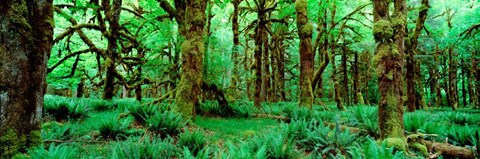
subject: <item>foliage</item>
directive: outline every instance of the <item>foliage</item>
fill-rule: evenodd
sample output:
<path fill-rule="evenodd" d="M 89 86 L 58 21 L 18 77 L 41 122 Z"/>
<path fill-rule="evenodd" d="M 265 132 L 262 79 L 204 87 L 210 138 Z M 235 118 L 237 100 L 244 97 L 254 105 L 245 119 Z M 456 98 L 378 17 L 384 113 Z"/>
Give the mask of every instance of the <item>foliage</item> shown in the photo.
<path fill-rule="evenodd" d="M 126 131 L 129 126 L 131 122 L 131 120 L 125 119 L 118 119 L 118 118 L 114 116 L 102 120 L 99 125 L 98 128 L 100 135 L 103 139 L 109 140 L 113 139 L 114 140 L 122 140 L 127 138 L 126 133 Z"/>
<path fill-rule="evenodd" d="M 206 135 L 202 131 L 196 130 L 192 132 L 191 132 L 188 130 L 187 130 L 183 133 L 179 134 L 179 139 L 177 144 L 178 146 L 188 150 L 193 156 L 198 156 L 199 154 L 206 145 L 207 143 L 205 137 L 206 139 Z"/>
<path fill-rule="evenodd" d="M 88 102 L 86 102 L 64 98 L 59 98 L 53 99 L 56 97 L 48 96 L 47 96 L 44 103 L 44 113 L 48 116 L 52 116 L 55 120 L 60 121 L 66 120 L 69 119 L 79 119 L 87 117 L 91 109 L 88 104 Z"/>
<path fill-rule="evenodd" d="M 138 123 L 145 125 L 147 121 L 147 119 L 151 118 L 154 115 L 161 112 L 159 108 L 160 107 L 158 107 L 154 105 L 145 106 L 143 105 L 135 104 L 133 105 L 129 105 L 126 107 L 130 113 Z"/>
<path fill-rule="evenodd" d="M 38 147 L 30 150 L 29 149 L 27 153 L 31 158 L 40 159 L 58 159 L 75 158 L 79 157 L 79 154 L 80 150 L 74 146 L 70 146 L 65 144 L 56 145 L 52 143 L 52 144 L 49 145 L 48 149 L 44 149 L 43 147 Z"/>
<path fill-rule="evenodd" d="M 123 142 L 119 142 L 114 145 L 112 149 L 112 159 L 123 159 L 127 158 L 132 159 L 158 158 L 163 158 L 165 159 L 174 157 L 178 155 L 179 150 L 174 144 L 172 138 L 167 138 L 163 140 L 154 137 L 150 138 L 149 136 L 138 138 L 139 137 L 130 138 Z"/>
<path fill-rule="evenodd" d="M 186 126 L 187 121 L 184 120 L 181 114 L 179 114 L 169 111 L 165 111 L 165 112 L 156 114 L 147 119 L 148 129 L 163 138 L 164 138 L 168 136 L 175 136 L 179 133 L 182 128 Z"/>

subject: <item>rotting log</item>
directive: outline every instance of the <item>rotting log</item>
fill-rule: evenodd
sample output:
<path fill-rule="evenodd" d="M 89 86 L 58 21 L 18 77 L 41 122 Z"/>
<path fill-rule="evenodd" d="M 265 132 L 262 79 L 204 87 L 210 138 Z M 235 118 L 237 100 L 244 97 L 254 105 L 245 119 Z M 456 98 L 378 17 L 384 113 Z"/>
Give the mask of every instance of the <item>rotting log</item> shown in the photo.
<path fill-rule="evenodd" d="M 427 146 L 429 152 L 437 152 L 441 153 L 442 156 L 448 158 L 471 159 L 474 158 L 474 152 L 469 149 L 465 147 L 456 146 L 446 143 L 442 143 L 431 141 L 424 140 L 420 140 L 420 143 L 426 146 Z"/>

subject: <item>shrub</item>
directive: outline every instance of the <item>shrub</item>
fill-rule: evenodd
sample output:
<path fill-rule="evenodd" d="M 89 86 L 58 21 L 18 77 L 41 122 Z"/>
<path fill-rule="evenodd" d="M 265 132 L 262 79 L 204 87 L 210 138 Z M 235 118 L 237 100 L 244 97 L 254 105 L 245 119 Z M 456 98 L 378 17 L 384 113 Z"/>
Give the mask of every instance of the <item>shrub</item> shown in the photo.
<path fill-rule="evenodd" d="M 380 159 L 402 159 L 407 157 L 400 151 L 398 151 L 394 152 L 394 148 L 388 148 L 386 143 L 383 143 L 381 146 L 377 144 L 375 140 L 371 138 L 367 138 L 367 141 L 365 142 L 361 145 L 356 145 L 352 147 L 352 148 L 348 150 L 348 155 L 352 158 L 359 158 Z"/>
<path fill-rule="evenodd" d="M 98 127 L 99 132 L 101 137 L 104 139 L 109 140 L 113 139 L 116 140 L 122 140 L 127 138 L 127 136 L 126 131 L 129 126 L 131 122 L 131 120 L 125 119 L 118 119 L 115 117 L 108 117 L 110 118 L 103 119 Z"/>
<path fill-rule="evenodd" d="M 178 145 L 181 147 L 187 148 L 190 152 L 192 152 L 194 156 L 198 156 L 197 155 L 203 147 L 205 147 L 206 144 L 205 135 L 204 133 L 200 131 L 196 131 L 192 133 L 188 130 L 185 131 L 185 132 L 179 135 Z"/>
<path fill-rule="evenodd" d="M 80 157 L 78 148 L 72 146 L 68 146 L 64 144 L 57 145 L 56 147 L 53 143 L 49 145 L 48 150 L 44 149 L 43 146 L 38 147 L 27 151 L 27 154 L 31 157 L 29 158 L 42 159 L 59 159 L 76 158 Z"/>
<path fill-rule="evenodd" d="M 313 115 L 312 116 L 312 112 L 309 108 L 305 107 L 299 107 L 296 105 L 288 105 L 284 108 L 283 112 L 285 115 L 289 120 L 289 121 L 294 120 L 299 120 L 303 119 L 307 120 L 307 121 L 312 119 Z"/>
<path fill-rule="evenodd" d="M 147 119 L 151 117 L 157 113 L 159 113 L 159 108 L 153 105 L 147 106 L 138 105 L 138 104 L 136 105 L 130 105 L 126 107 L 130 112 L 130 113 L 138 123 L 145 125 L 147 120 Z"/>
<path fill-rule="evenodd" d="M 151 138 L 148 136 L 141 138 L 130 138 L 124 142 L 119 142 L 114 145 L 112 151 L 112 159 L 124 159 L 128 158 L 130 159 L 134 159 L 157 158 L 155 159 L 163 158 L 173 158 L 178 155 L 179 151 L 177 147 L 173 143 L 173 138 L 168 138 L 164 140 L 161 140 L 157 138 Z"/>
<path fill-rule="evenodd" d="M 72 99 L 59 98 L 58 101 L 54 102 L 48 102 L 44 103 L 44 113 L 45 113 L 51 116 L 56 120 L 58 121 L 62 121 L 68 119 L 81 119 L 87 117 L 89 112 L 90 112 L 90 108 L 86 104 L 82 102 L 78 102 Z M 48 100 L 52 100 L 54 99 L 50 99 Z"/>
<path fill-rule="evenodd" d="M 160 113 L 150 117 L 147 121 L 148 125 L 148 129 L 159 135 L 160 137 L 173 136 L 177 135 L 180 131 L 186 124 L 187 122 L 182 118 L 181 114 L 178 114 L 170 111 L 166 111 L 162 113 Z"/>

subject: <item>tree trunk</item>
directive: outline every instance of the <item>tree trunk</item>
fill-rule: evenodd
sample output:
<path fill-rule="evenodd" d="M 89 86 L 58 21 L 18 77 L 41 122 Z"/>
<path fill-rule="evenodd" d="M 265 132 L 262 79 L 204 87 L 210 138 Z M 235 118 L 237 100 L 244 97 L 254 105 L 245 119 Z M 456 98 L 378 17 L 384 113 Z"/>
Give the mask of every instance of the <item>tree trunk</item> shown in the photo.
<path fill-rule="evenodd" d="M 378 81 L 380 94 L 379 108 L 378 111 L 380 134 L 380 138 L 386 140 L 387 144 L 401 150 L 406 150 L 406 139 L 404 134 L 403 117 L 403 108 L 404 104 L 403 97 L 403 80 L 402 73 L 404 54 L 405 50 L 404 46 L 404 42 L 406 22 L 406 0 L 394 0 L 394 8 L 393 17 L 389 17 L 389 9 L 388 1 L 378 0 L 374 0 L 373 5 L 374 23 L 373 34 L 377 43 L 375 54 L 373 61 L 377 68 Z M 395 144 L 390 145 L 393 141 Z"/>
<path fill-rule="evenodd" d="M 187 118 L 195 118 L 195 107 L 198 103 L 198 96 L 201 92 L 200 86 L 201 86 L 203 79 L 202 71 L 203 67 L 202 63 L 205 50 L 203 36 L 206 20 L 205 9 L 206 11 L 207 1 L 199 0 L 186 0 L 186 10 L 188 12 L 185 17 L 188 34 L 186 34 L 186 38 L 182 45 L 182 73 L 180 82 L 178 86 L 175 99 L 176 103 L 174 110 L 183 114 Z"/>
<path fill-rule="evenodd" d="M 297 17 L 296 20 L 299 38 L 300 38 L 300 42 L 299 46 L 300 50 L 300 78 L 299 85 L 300 89 L 299 106 L 305 106 L 311 109 L 313 103 L 313 99 L 312 82 L 311 82 L 313 70 L 314 54 L 312 48 L 312 33 L 313 25 L 308 22 L 307 4 L 306 0 L 297 0 L 295 3 L 295 8 Z"/>
<path fill-rule="evenodd" d="M 456 55 L 453 51 L 453 49 L 451 46 L 448 51 L 449 55 L 449 84 L 450 94 L 451 108 L 455 111 L 458 107 L 458 101 L 457 82 L 457 67 L 458 63 L 456 59 Z"/>
<path fill-rule="evenodd" d="M 42 143 L 40 130 L 40 126 L 42 115 L 43 99 L 46 87 L 47 63 L 52 48 L 53 34 L 53 11 L 52 0 L 37 1 L 15 0 L 2 0 L 0 7 L 0 48 L 0 158 L 9 158 L 19 151 L 24 152 L 29 148 L 36 146 Z"/>
<path fill-rule="evenodd" d="M 359 104 L 359 100 L 359 96 L 363 96 L 362 95 L 359 90 L 359 73 L 358 68 L 359 70 L 358 63 L 358 52 L 355 52 L 354 56 L 353 71 L 353 102 L 355 105 Z M 363 97 L 360 97 L 361 98 L 363 99 Z"/>
<path fill-rule="evenodd" d="M 85 84 L 85 80 L 83 77 L 80 82 L 77 86 L 76 97 L 78 98 L 82 98 L 84 93 Z"/>
<path fill-rule="evenodd" d="M 265 20 L 265 13 L 261 10 L 259 10 L 257 14 L 257 25 L 255 29 L 255 51 L 254 56 L 255 62 L 254 66 L 255 78 L 254 86 L 255 84 L 254 95 L 254 105 L 257 107 L 261 107 L 261 103 L 263 98 L 262 94 L 262 78 L 263 76 L 262 71 L 263 61 L 262 63 L 263 50 L 262 48 L 264 32 L 266 23 Z M 263 5 L 265 4 L 261 4 L 259 5 Z"/>
<path fill-rule="evenodd" d="M 104 9 L 104 13 L 108 22 L 110 23 L 109 32 L 110 34 L 106 35 L 107 41 L 108 39 L 108 44 L 106 53 L 107 55 L 105 63 L 106 67 L 106 73 L 107 71 L 105 82 L 105 86 L 103 94 L 103 99 L 110 100 L 114 97 L 115 77 L 115 64 L 117 60 L 118 56 L 118 50 L 117 40 L 119 36 L 120 25 L 119 22 L 121 10 L 122 0 L 114 0 L 112 8 L 110 6 L 110 1 L 102 1 L 102 6 Z"/>
<path fill-rule="evenodd" d="M 234 7 L 234 10 L 232 14 L 232 24 L 233 40 L 232 53 L 233 69 L 233 73 L 230 88 L 233 92 L 231 93 L 235 94 L 237 86 L 238 74 L 238 54 L 240 43 L 239 39 L 239 35 L 238 12 L 238 8 L 240 1 L 241 0 L 233 0 L 232 3 Z"/>
<path fill-rule="evenodd" d="M 347 50 L 344 45 L 342 48 L 342 57 L 341 62 L 342 78 L 343 76 L 342 83 L 343 87 L 341 93 L 342 91 L 342 96 L 344 100 L 344 102 L 347 106 L 351 105 L 349 95 L 348 75 L 347 58 Z"/>

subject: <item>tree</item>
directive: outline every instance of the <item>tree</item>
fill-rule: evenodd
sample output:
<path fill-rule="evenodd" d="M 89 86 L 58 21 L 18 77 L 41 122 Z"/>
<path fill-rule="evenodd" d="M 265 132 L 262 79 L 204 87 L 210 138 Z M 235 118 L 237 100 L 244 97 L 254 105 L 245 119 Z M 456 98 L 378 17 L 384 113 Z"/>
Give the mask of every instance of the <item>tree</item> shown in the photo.
<path fill-rule="evenodd" d="M 207 1 L 201 0 L 186 0 L 186 10 L 185 19 L 187 28 L 185 28 L 188 33 L 185 37 L 186 38 L 182 45 L 182 58 L 181 79 L 177 90 L 175 99 L 176 103 L 175 110 L 181 113 L 188 118 L 195 118 L 195 107 L 198 102 L 198 96 L 201 92 L 202 78 L 202 66 L 204 50 L 204 46 L 203 33 L 206 20 L 205 9 L 206 11 Z"/>
<path fill-rule="evenodd" d="M 23 151 L 27 148 L 41 144 L 42 142 L 40 134 L 40 124 L 42 116 L 43 98 L 46 87 L 45 81 L 47 69 L 46 65 L 50 54 L 53 38 L 53 17 L 52 0 L 38 1 L 14 0 L 2 0 L 0 7 L 0 42 L 0 85 L 0 158 L 8 158 L 19 151 Z"/>
<path fill-rule="evenodd" d="M 312 45 L 312 35 L 313 25 L 308 22 L 307 4 L 306 0 L 296 0 L 295 5 L 296 13 L 297 17 L 296 17 L 298 33 L 300 40 L 299 49 L 300 47 L 300 86 L 299 84 L 300 89 L 299 106 L 306 106 L 310 108 L 312 107 L 313 101 L 312 81 L 314 56 Z"/>
<path fill-rule="evenodd" d="M 377 45 L 373 61 L 376 66 L 376 72 L 378 76 L 378 82 L 380 94 L 380 97 L 378 113 L 380 133 L 380 138 L 385 140 L 389 146 L 394 146 L 398 149 L 402 150 L 406 150 L 406 139 L 404 135 L 403 116 L 403 108 L 404 104 L 403 97 L 403 78 L 402 74 L 404 53 L 404 42 L 406 22 L 406 0 L 394 0 L 394 11 L 392 16 L 390 16 L 389 5 L 390 1 L 386 0 L 373 0 L 374 11 L 373 9 L 374 21 L 373 34 Z"/>

